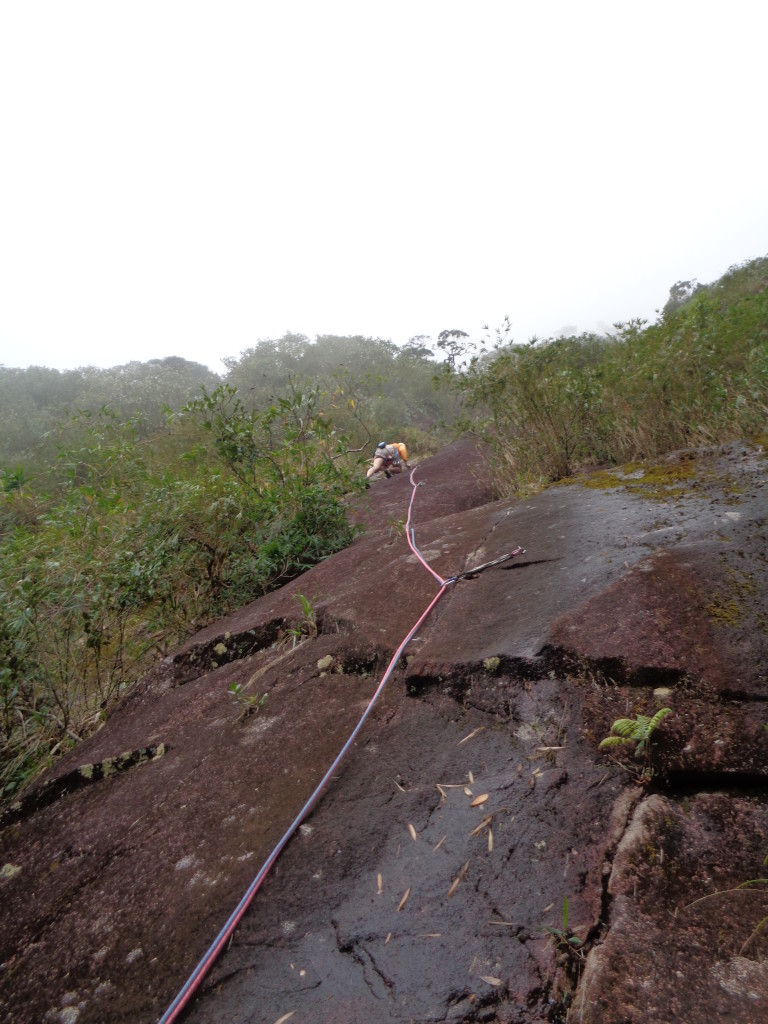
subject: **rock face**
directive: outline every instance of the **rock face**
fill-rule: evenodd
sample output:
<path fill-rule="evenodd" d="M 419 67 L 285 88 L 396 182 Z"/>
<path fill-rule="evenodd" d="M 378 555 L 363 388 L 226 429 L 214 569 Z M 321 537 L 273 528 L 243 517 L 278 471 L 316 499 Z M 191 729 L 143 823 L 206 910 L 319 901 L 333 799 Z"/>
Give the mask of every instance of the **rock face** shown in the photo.
<path fill-rule="evenodd" d="M 374 710 L 313 808 L 282 852 L 227 944 L 178 1018 L 193 1022 L 516 1022 L 685 1024 L 710 1019 L 749 1024 L 768 1017 L 768 893 L 745 882 L 762 877 L 768 848 L 768 459 L 757 445 L 674 455 L 652 475 L 633 472 L 580 478 L 519 503 L 491 501 L 483 459 L 464 441 L 417 467 L 415 492 L 406 476 L 374 484 L 357 513 L 368 529 L 353 545 L 280 590 L 203 630 L 138 683 L 101 731 L 72 752 L 3 817 L 0 835 L 0 1018 L 13 1024 L 151 1024 L 163 1015 L 351 734 L 395 651 L 441 588 L 408 547 L 402 528 L 410 506 L 416 546 L 435 572 L 446 579 L 522 545 L 527 554 L 449 585 L 401 656 Z M 598 746 L 616 719 L 652 715 L 660 706 L 672 709 L 651 739 L 649 763 L 633 758 L 634 743 L 605 753 Z"/>

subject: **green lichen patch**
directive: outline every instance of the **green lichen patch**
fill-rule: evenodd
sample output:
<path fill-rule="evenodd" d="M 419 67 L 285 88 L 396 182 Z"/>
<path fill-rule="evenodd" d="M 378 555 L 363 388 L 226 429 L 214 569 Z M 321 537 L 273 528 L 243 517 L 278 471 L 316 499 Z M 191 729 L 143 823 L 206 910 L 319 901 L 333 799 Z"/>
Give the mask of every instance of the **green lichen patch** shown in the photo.
<path fill-rule="evenodd" d="M 582 486 L 593 489 L 607 490 L 621 487 L 630 492 L 652 500 L 665 501 L 686 495 L 696 480 L 697 472 L 692 460 L 686 459 L 655 465 L 633 462 L 611 469 L 598 470 L 582 477 L 574 478 L 562 482 L 578 483 Z"/>
<path fill-rule="evenodd" d="M 712 619 L 720 625 L 738 629 L 743 626 L 747 614 L 754 604 L 757 588 L 754 578 L 751 573 L 731 569 L 727 571 L 725 587 L 714 593 L 711 601 L 707 606 L 707 612 Z"/>
<path fill-rule="evenodd" d="M 625 486 L 626 482 L 617 472 L 606 470 L 602 470 L 591 473 L 587 476 L 575 479 L 570 477 L 570 483 L 578 482 L 581 486 L 588 488 L 604 490 Z M 567 481 L 561 481 L 562 484 Z"/>
<path fill-rule="evenodd" d="M 737 627 L 741 625 L 743 621 L 743 612 L 736 600 L 732 598 L 728 600 L 721 595 L 716 593 L 707 608 L 707 612 L 710 617 L 720 625 L 732 627 Z"/>

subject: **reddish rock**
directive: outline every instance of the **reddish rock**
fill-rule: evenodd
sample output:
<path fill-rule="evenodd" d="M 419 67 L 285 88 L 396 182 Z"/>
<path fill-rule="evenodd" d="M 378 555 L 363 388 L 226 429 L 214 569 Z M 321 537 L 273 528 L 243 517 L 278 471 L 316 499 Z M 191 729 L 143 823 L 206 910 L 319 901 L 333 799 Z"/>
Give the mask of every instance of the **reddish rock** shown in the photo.
<path fill-rule="evenodd" d="M 493 501 L 475 449 L 463 442 L 419 466 L 415 495 L 406 476 L 374 484 L 355 513 L 369 528 L 355 543 L 292 583 L 198 633 L 136 685 L 101 731 L 66 756 L 2 821 L 0 1017 L 14 1024 L 150 1024 L 162 1016 L 346 741 L 400 643 L 442 588 L 409 549 L 402 530 L 411 502 L 416 545 L 434 571 L 446 579 L 523 545 L 526 554 L 448 586 L 401 657 L 375 709 L 314 807 L 286 847 L 182 1017 L 193 1022 L 304 1020 L 314 1022 L 563 1021 L 571 1006 L 587 1021 L 698 1021 L 711 1018 L 751 1023 L 765 1015 L 764 942 L 748 933 L 766 913 L 758 893 L 693 901 L 753 877 L 768 849 L 762 794 L 768 769 L 766 738 L 766 461 L 747 446 L 695 453 L 691 490 L 665 501 L 621 488 L 555 487 L 525 502 Z M 640 785 L 632 749 L 606 756 L 597 747 L 616 718 L 652 713 L 660 705 L 673 708 L 652 741 L 651 785 Z M 297 592 L 313 602 L 318 635 L 293 644 L 301 615 Z M 267 700 L 248 717 L 229 691 L 232 683 Z"/>

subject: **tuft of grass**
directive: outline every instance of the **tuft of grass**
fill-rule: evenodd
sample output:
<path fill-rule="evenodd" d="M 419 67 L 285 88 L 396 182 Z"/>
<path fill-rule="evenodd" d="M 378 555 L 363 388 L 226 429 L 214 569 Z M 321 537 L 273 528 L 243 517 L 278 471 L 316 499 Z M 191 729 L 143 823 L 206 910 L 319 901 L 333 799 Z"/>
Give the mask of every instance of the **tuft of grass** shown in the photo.
<path fill-rule="evenodd" d="M 232 683 L 229 687 L 229 691 L 233 697 L 235 702 L 240 708 L 239 720 L 242 721 L 254 714 L 263 706 L 267 698 L 267 693 L 259 695 L 258 693 L 250 694 L 244 693 L 241 683 Z"/>

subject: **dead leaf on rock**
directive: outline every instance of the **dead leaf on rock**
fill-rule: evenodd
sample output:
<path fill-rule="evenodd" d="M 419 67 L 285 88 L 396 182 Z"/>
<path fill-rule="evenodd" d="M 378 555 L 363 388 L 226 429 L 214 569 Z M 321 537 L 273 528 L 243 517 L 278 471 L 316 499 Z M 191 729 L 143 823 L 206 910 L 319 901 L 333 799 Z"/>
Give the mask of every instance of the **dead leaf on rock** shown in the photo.
<path fill-rule="evenodd" d="M 411 890 L 410 886 L 406 891 L 401 900 L 398 906 L 398 913 L 402 910 L 409 897 Z"/>
<path fill-rule="evenodd" d="M 408 825 L 408 829 L 413 840 L 416 841 L 418 837 L 414 827 L 413 825 L 409 823 Z"/>
<path fill-rule="evenodd" d="M 377 877 L 378 889 L 377 888 L 378 894 L 382 894 L 383 888 L 382 880 L 382 876 L 380 872 Z"/>
<path fill-rule="evenodd" d="M 480 976 L 481 980 L 492 986 L 496 987 L 502 985 L 502 980 L 491 976 Z"/>
<path fill-rule="evenodd" d="M 489 798 L 489 794 L 485 793 L 478 796 L 472 800 L 471 805 L 473 807 L 481 805 L 486 802 Z"/>
<path fill-rule="evenodd" d="M 492 813 L 484 817 L 480 823 L 470 833 L 470 837 L 472 837 L 479 834 L 483 829 L 491 824 L 493 817 Z"/>
<path fill-rule="evenodd" d="M 471 739 L 479 733 L 485 729 L 482 726 L 475 729 L 461 740 L 460 740 L 458 745 L 461 745 Z"/>
<path fill-rule="evenodd" d="M 274 1024 L 283 1024 L 288 1020 L 294 1015 L 296 1011 L 290 1011 L 289 1013 L 285 1014 L 278 1019 Z"/>
<path fill-rule="evenodd" d="M 450 898 L 453 894 L 461 881 L 466 875 L 470 860 L 468 860 L 464 865 L 448 891 L 447 898 Z"/>

